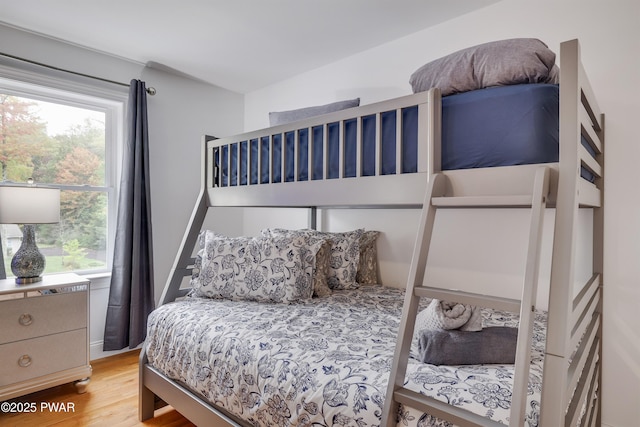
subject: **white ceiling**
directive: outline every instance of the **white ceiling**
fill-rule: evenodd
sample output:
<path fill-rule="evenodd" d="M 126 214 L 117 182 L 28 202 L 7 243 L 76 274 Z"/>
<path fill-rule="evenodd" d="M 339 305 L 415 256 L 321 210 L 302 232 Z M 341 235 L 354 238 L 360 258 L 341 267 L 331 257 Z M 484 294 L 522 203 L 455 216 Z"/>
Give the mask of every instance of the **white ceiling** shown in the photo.
<path fill-rule="evenodd" d="M 237 92 L 246 93 L 420 30 L 494 3 L 500 0 L 180 0 L 93 0 L 0 0 L 0 21 L 13 26 L 142 63 L 168 67 L 202 80 Z"/>

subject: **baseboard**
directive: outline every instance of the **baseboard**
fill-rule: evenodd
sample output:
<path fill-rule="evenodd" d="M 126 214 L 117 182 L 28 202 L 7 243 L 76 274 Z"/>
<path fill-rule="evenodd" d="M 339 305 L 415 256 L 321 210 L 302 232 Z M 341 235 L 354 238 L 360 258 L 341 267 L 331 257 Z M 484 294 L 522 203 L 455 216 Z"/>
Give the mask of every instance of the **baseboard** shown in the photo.
<path fill-rule="evenodd" d="M 112 351 L 103 351 L 103 341 L 97 341 L 90 344 L 90 360 L 92 361 L 123 353 L 131 351 L 132 349 L 125 347 L 124 349 Z M 139 348 L 143 345 L 141 345 L 135 348 Z"/>

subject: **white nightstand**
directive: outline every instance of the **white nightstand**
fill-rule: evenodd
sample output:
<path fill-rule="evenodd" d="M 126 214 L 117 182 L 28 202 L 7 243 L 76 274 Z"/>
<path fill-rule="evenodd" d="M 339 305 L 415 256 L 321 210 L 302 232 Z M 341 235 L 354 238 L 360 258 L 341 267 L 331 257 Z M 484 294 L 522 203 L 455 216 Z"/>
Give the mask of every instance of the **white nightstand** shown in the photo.
<path fill-rule="evenodd" d="M 91 368 L 89 361 L 89 280 L 72 273 L 47 275 L 43 276 L 43 280 L 33 284 L 17 285 L 14 279 L 0 280 L 0 402 L 9 399 L 69 382 L 74 382 L 79 393 L 83 393 L 90 380 Z"/>

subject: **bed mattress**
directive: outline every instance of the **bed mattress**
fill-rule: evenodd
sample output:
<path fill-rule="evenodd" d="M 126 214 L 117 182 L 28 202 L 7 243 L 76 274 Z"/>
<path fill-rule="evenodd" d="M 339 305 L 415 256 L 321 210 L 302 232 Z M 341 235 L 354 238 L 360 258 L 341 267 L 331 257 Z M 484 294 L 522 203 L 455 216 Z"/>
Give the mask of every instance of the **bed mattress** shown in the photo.
<path fill-rule="evenodd" d="M 524 84 L 512 86 L 495 87 L 444 97 L 442 101 L 442 170 L 558 162 L 559 122 L 559 89 L 558 85 L 542 84 Z"/>
<path fill-rule="evenodd" d="M 170 378 L 184 385 L 205 399 L 249 424 L 260 426 L 312 425 L 319 426 L 379 426 L 403 303 L 404 291 L 377 285 L 364 285 L 355 290 L 335 291 L 330 295 L 290 305 L 192 298 L 160 306 L 149 316 L 146 349 L 149 363 Z M 406 381 L 408 388 L 507 424 L 512 390 L 513 365 L 433 366 L 410 358 Z M 527 409 L 527 426 L 537 426 L 544 343 L 544 313 L 536 313 Z M 405 407 L 398 425 L 445 426 L 449 424 Z M 517 326 L 517 317 L 512 313 L 483 311 L 485 326 Z M 414 342 L 413 355 L 418 350 Z"/>

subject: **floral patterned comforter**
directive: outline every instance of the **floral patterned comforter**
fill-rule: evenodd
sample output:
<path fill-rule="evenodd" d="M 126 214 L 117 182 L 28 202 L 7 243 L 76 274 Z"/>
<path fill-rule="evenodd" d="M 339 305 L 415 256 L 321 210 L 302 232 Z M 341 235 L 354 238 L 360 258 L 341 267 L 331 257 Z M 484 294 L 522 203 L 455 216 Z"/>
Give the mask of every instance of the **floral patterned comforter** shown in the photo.
<path fill-rule="evenodd" d="M 193 298 L 161 306 L 149 316 L 146 346 L 149 363 L 170 378 L 183 384 L 217 406 L 256 426 L 379 426 L 405 293 L 401 290 L 368 284 L 355 290 L 334 291 L 332 295 L 290 305 Z M 513 367 L 498 365 L 470 366 L 432 366 L 410 358 L 406 381 L 407 387 L 454 405 L 465 408 L 497 421 L 508 423 L 513 374 Z M 529 426 L 537 425 L 544 345 L 543 314 L 537 314 L 529 388 L 527 421 Z M 398 426 L 446 426 L 450 424 L 409 408 L 402 408 Z M 515 315 L 501 312 L 483 312 L 485 326 L 518 326 Z M 417 355 L 417 340 L 412 351 Z"/>

